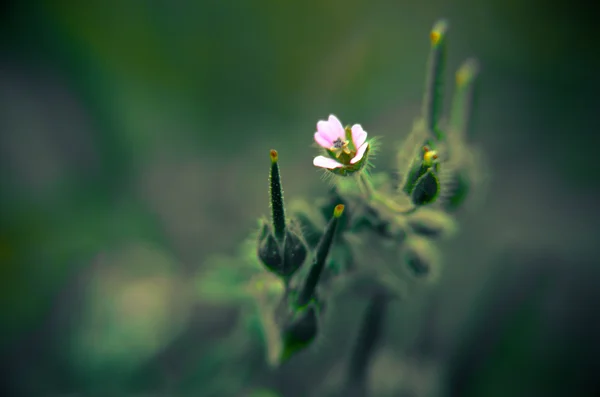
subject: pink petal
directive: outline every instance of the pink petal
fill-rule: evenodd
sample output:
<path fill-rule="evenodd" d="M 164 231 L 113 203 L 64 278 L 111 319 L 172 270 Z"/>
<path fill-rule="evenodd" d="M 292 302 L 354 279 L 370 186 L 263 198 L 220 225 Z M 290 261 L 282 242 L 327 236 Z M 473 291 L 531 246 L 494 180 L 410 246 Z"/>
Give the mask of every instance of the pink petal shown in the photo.
<path fill-rule="evenodd" d="M 315 166 L 323 168 L 331 169 L 343 167 L 343 165 L 333 159 L 325 157 L 326 156 L 318 156 L 314 158 L 313 163 Z"/>
<path fill-rule="evenodd" d="M 365 142 L 367 137 L 367 132 L 363 130 L 362 126 L 360 124 L 356 124 L 351 127 L 352 133 L 352 138 L 354 145 L 356 148 L 360 148 Z"/>
<path fill-rule="evenodd" d="M 327 139 L 326 139 L 318 132 L 317 131 L 314 135 L 314 138 L 317 143 L 322 147 L 326 149 L 330 149 L 332 146 L 334 144 Z"/>
<path fill-rule="evenodd" d="M 360 161 L 363 157 L 370 143 L 366 142 L 361 146 L 360 146 L 354 158 L 351 159 L 350 163 L 353 164 L 354 164 Z"/>
<path fill-rule="evenodd" d="M 346 136 L 345 130 L 342 124 L 338 118 L 334 115 L 330 115 L 329 118 L 329 124 L 331 131 L 335 134 L 335 138 L 339 138 L 343 140 L 345 140 L 345 136 Z"/>
<path fill-rule="evenodd" d="M 337 138 L 331 130 L 331 128 L 328 122 L 322 120 L 317 123 L 317 132 L 323 139 L 323 140 L 328 142 L 329 143 L 328 147 L 331 147 L 333 145 L 333 141 Z"/>

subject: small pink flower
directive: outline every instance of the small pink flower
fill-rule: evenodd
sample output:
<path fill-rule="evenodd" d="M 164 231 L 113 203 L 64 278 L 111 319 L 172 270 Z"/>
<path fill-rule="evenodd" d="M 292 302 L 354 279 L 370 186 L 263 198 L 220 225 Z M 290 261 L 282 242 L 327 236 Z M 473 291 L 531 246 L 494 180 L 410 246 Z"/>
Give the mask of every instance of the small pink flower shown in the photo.
<path fill-rule="evenodd" d="M 315 166 L 332 170 L 340 169 L 344 175 L 359 170 L 364 164 L 363 159 L 369 148 L 369 142 L 367 142 L 367 133 L 360 124 L 356 124 L 351 127 L 344 128 L 338 118 L 331 114 L 326 122 L 322 120 L 317 123 L 317 131 L 314 135 L 315 140 L 327 153 L 330 157 L 322 156 L 318 156 L 314 158 L 313 163 Z"/>

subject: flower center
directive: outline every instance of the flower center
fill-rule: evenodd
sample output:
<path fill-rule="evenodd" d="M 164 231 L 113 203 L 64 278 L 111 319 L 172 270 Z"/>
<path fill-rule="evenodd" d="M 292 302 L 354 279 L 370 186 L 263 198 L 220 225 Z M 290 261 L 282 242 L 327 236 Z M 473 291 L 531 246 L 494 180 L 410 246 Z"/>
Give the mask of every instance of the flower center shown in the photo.
<path fill-rule="evenodd" d="M 332 151 L 336 157 L 339 158 L 344 154 L 348 155 L 352 153 L 352 152 L 349 146 L 349 141 L 347 140 L 342 140 L 341 138 L 337 138 L 333 143 L 333 145 L 330 149 L 331 153 Z"/>

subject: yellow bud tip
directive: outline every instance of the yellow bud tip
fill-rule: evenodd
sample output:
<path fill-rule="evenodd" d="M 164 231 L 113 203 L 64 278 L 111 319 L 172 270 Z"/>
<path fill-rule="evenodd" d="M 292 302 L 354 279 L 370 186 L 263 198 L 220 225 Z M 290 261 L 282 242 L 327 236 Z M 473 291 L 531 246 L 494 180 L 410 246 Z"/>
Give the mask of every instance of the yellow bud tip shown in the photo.
<path fill-rule="evenodd" d="M 431 150 L 426 152 L 425 152 L 423 157 L 424 163 L 426 166 L 430 167 L 433 163 L 433 161 L 438 159 L 438 155 L 436 151 Z"/>
<path fill-rule="evenodd" d="M 476 76 L 479 70 L 478 63 L 473 59 L 471 59 L 462 64 L 456 73 L 456 83 L 458 87 L 463 86 L 470 83 Z"/>
<path fill-rule="evenodd" d="M 434 46 L 438 45 L 444 36 L 446 32 L 447 28 L 447 22 L 444 20 L 439 20 L 434 26 L 431 32 L 430 31 L 430 36 L 431 44 Z"/>
<path fill-rule="evenodd" d="M 270 157 L 272 162 L 274 163 L 278 161 L 278 152 L 275 150 L 270 150 Z"/>
<path fill-rule="evenodd" d="M 333 215 L 335 218 L 339 218 L 343 213 L 345 207 L 343 204 L 339 204 L 334 208 L 334 212 Z"/>

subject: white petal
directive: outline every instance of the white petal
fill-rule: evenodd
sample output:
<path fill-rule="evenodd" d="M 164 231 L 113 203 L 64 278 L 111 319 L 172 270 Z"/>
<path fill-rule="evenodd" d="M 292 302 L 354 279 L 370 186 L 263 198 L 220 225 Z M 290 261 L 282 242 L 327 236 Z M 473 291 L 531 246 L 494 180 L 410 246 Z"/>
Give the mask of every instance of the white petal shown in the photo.
<path fill-rule="evenodd" d="M 367 136 L 367 132 L 363 130 L 362 126 L 360 124 L 356 124 L 351 127 L 352 133 L 352 138 L 355 148 L 359 148 L 365 143 Z"/>
<path fill-rule="evenodd" d="M 333 169 L 343 167 L 343 165 L 335 160 L 324 156 L 316 156 L 313 161 L 313 165 L 314 165 L 321 168 Z"/>
<path fill-rule="evenodd" d="M 354 164 L 360 161 L 363 157 L 370 143 L 366 142 L 361 146 L 360 146 L 354 158 L 351 159 L 350 163 L 353 164 Z"/>

